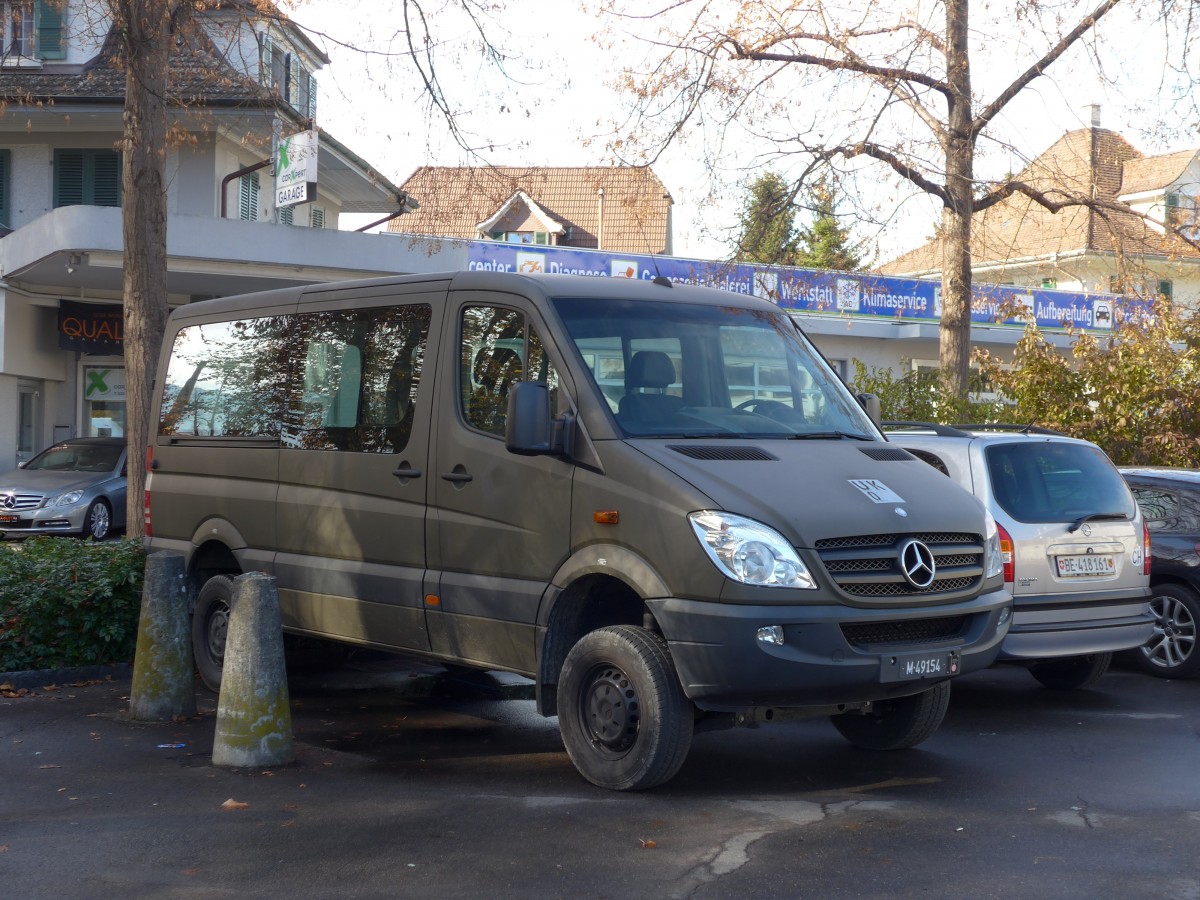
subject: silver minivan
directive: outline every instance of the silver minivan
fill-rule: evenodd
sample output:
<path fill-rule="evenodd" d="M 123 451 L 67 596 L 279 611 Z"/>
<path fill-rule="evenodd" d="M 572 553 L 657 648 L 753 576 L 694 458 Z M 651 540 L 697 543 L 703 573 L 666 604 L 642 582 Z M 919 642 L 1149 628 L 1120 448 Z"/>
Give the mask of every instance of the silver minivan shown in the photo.
<path fill-rule="evenodd" d="M 312 286 L 189 304 L 171 314 L 159 367 L 146 522 L 150 549 L 182 553 L 194 592 L 193 641 L 197 667 L 210 686 L 219 684 L 234 576 L 254 569 L 275 576 L 285 631 L 465 665 L 516 672 L 535 680 L 538 711 L 557 716 L 567 751 L 581 773 L 597 785 L 620 790 L 651 787 L 676 773 L 697 730 L 757 724 L 784 714 L 825 715 L 854 744 L 879 749 L 910 747 L 933 735 L 945 714 L 950 677 L 992 664 L 1011 616 L 994 522 L 976 499 L 883 438 L 875 423 L 786 313 L 766 300 L 667 282 L 472 271 Z"/>
<path fill-rule="evenodd" d="M 1150 636 L 1155 622 L 1149 606 L 1150 536 L 1141 512 L 1119 472 L 1097 445 L 1037 427 L 991 425 L 954 427 L 924 423 L 884 423 L 889 438 L 979 496 L 998 522 L 1006 582 L 1014 597 L 1014 621 L 1001 649 L 1000 660 L 1021 663 L 1046 687 L 1069 690 L 1093 685 L 1108 669 L 1113 652 L 1141 646 Z"/>

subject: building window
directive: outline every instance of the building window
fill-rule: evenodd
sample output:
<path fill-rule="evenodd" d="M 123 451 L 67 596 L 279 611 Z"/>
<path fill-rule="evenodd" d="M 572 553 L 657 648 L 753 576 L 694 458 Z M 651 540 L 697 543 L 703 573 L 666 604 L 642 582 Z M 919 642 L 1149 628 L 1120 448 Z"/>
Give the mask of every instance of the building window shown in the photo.
<path fill-rule="evenodd" d="M 310 227 L 315 228 L 325 228 L 325 209 L 314 206 L 310 208 Z"/>
<path fill-rule="evenodd" d="M 121 206 L 121 159 L 118 152 L 111 150 L 72 150 L 56 149 L 54 153 L 54 207 L 77 205 L 116 207 Z"/>
<path fill-rule="evenodd" d="M 492 240 L 511 243 L 545 245 L 550 244 L 548 232 L 538 231 L 492 231 L 491 236 Z"/>
<path fill-rule="evenodd" d="M 1181 196 L 1177 193 L 1170 193 L 1165 196 L 1165 202 L 1164 221 L 1167 226 L 1172 227 L 1177 227 L 1182 224 L 1182 203 Z"/>
<path fill-rule="evenodd" d="M 1 8 L 3 12 L 3 45 L 5 57 L 9 59 L 64 59 L 66 54 L 64 32 L 65 4 L 43 0 L 3 0 Z"/>
<path fill-rule="evenodd" d="M 1041 281 L 1041 288 L 1046 289 L 1057 289 L 1057 282 L 1055 278 L 1049 277 L 1044 277 Z"/>
<path fill-rule="evenodd" d="M 257 221 L 259 209 L 259 178 L 257 173 L 251 173 L 241 177 L 239 181 L 239 219 L 246 221 Z"/>
<path fill-rule="evenodd" d="M 1157 292 L 1163 299 L 1168 301 L 1172 300 L 1173 294 L 1173 285 L 1171 280 L 1159 280 L 1157 288 Z"/>
<path fill-rule="evenodd" d="M 276 43 L 269 33 L 263 33 L 259 36 L 260 46 L 260 82 L 276 91 L 280 99 L 306 118 L 316 119 L 317 85 L 313 74 L 305 68 L 299 56 L 288 51 L 287 45 Z"/>
<path fill-rule="evenodd" d="M 3 148 L 0 152 L 0 235 L 5 233 L 13 228 L 11 223 L 9 210 L 11 187 L 11 151 Z"/>

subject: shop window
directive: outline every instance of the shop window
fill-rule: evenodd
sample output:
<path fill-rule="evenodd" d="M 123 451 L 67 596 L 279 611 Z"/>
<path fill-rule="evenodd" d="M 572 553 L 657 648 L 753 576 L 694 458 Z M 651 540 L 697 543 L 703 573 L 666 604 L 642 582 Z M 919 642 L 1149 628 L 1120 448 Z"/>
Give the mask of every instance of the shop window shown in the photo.
<path fill-rule="evenodd" d="M 56 149 L 54 153 L 54 207 L 77 205 L 116 207 L 121 206 L 121 155 L 114 150 L 76 150 Z"/>

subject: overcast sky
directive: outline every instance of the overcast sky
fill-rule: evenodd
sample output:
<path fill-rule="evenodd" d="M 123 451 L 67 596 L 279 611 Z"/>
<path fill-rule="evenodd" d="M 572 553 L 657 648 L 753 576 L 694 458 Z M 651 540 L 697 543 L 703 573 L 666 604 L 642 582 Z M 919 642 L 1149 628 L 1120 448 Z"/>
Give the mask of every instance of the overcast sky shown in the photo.
<path fill-rule="evenodd" d="M 478 144 L 482 158 L 498 165 L 608 165 L 614 160 L 606 145 L 612 121 L 621 119 L 626 102 L 609 86 L 622 58 L 646 50 L 636 40 L 614 51 L 603 50 L 594 40 L 598 22 L 581 11 L 577 0 L 507 0 L 503 16 L 485 23 L 492 41 L 512 54 L 507 79 L 482 62 L 477 50 L 454 55 L 453 41 L 470 35 L 469 25 L 438 12 L 434 23 L 448 41 L 440 74 L 460 114 L 460 125 Z M 314 39 L 327 48 L 333 62 L 319 73 L 318 123 L 398 184 L 420 165 L 461 165 L 469 159 L 447 136 L 441 120 L 428 109 L 413 71 L 401 57 L 396 33 L 402 26 L 395 0 L 296 0 L 292 13 L 298 23 L 328 35 Z M 1133 75 L 1146 72 L 1147 39 L 1130 37 L 1146 26 L 1125 24 L 1125 45 L 1141 48 L 1142 57 L 1121 62 L 1106 49 L 1110 69 L 1129 68 L 1124 89 L 1104 91 L 1089 70 L 1057 70 L 1058 78 L 1041 78 L 1002 115 L 999 131 L 1028 158 L 1041 152 L 1066 131 L 1088 125 L 1088 104 L 1100 102 L 1103 126 L 1125 134 L 1142 151 L 1152 153 L 1200 145 L 1194 126 L 1180 129 L 1160 145 L 1151 146 L 1136 132 L 1144 117 L 1138 108 L 1154 101 L 1155 85 L 1135 86 Z M 714 180 L 698 160 L 695 149 L 671 151 L 652 166 L 675 200 L 675 255 L 717 259 L 728 256 L 728 234 L 705 224 L 730 220 L 740 210 L 740 161 L 735 160 Z M 900 214 L 883 232 L 858 235 L 878 239 L 884 259 L 918 245 L 931 235 L 938 211 L 926 197 L 899 202 Z M 1016 54 L 1023 32 L 1014 27 L 1010 35 L 985 42 L 1001 56 Z M 1019 155 L 996 153 L 980 162 L 1008 172 L 1021 166 Z M 989 66 L 977 56 L 973 60 L 976 90 L 989 96 Z M 433 0 L 425 5 L 434 10 L 446 1 L 453 10 L 457 0 Z M 360 49 L 338 47 L 339 39 Z"/>

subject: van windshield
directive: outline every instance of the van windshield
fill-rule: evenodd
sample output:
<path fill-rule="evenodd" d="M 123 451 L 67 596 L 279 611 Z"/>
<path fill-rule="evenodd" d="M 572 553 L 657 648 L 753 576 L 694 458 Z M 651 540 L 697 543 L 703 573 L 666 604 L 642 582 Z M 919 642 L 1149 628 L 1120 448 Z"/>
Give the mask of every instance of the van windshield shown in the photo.
<path fill-rule="evenodd" d="M 557 298 L 554 305 L 596 386 L 626 437 L 714 437 L 880 439 L 876 429 L 833 372 L 785 313 L 738 307 L 635 300 Z"/>

